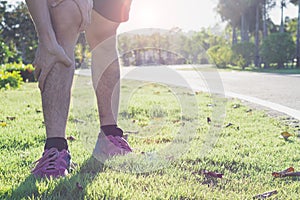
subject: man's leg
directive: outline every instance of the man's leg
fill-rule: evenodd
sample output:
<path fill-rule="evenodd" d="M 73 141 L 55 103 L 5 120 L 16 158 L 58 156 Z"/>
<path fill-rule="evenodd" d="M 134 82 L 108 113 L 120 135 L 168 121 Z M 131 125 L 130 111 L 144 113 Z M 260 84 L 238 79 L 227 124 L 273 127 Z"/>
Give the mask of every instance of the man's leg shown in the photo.
<path fill-rule="evenodd" d="M 92 13 L 92 23 L 87 29 L 86 33 L 88 42 L 92 50 L 92 76 L 93 84 L 97 98 L 98 109 L 101 127 L 101 131 L 94 153 L 99 154 L 113 155 L 118 154 L 123 154 L 131 151 L 130 147 L 122 137 L 123 133 L 121 129 L 117 128 L 117 119 L 119 106 L 120 86 L 120 71 L 116 46 L 116 33 L 119 23 L 110 21 L 99 14 L 94 10 Z M 108 137 L 103 137 L 104 133 Z"/>
<path fill-rule="evenodd" d="M 70 99 L 70 92 L 73 78 L 74 70 L 74 65 L 69 68 L 60 63 L 56 63 L 55 65 L 49 73 L 45 81 L 44 85 L 44 89 L 42 93 L 42 98 L 44 118 L 46 127 L 47 138 L 60 137 L 65 137 L 65 132 L 68 113 L 69 109 Z M 58 43 L 62 46 L 68 56 L 74 61 L 74 50 L 79 33 L 78 33 L 81 20 L 81 15 L 79 10 L 77 6 L 73 0 L 65 0 L 55 7 L 49 6 L 50 8 L 51 19 Z"/>
<path fill-rule="evenodd" d="M 93 85 L 96 93 L 99 115 L 101 126 L 110 125 L 116 125 L 117 121 L 118 110 L 119 102 L 119 94 L 120 90 L 119 85 L 120 77 L 120 73 L 117 50 L 116 49 L 116 33 L 119 23 L 113 22 L 106 19 L 96 12 L 92 10 L 92 22 L 90 26 L 88 26 L 86 33 L 88 42 L 92 51 L 92 67 Z"/>
<path fill-rule="evenodd" d="M 42 102 L 47 138 L 45 146 L 45 151 L 42 158 L 41 158 L 33 171 L 32 171 L 34 175 L 42 177 L 47 176 L 47 177 L 52 176 L 57 177 L 66 175 L 70 162 L 70 156 L 67 150 L 68 149 L 67 142 L 65 138 L 65 132 L 70 102 L 70 93 L 74 71 L 74 65 L 70 67 L 66 67 L 61 63 L 56 63 L 45 79 L 44 86 L 41 94 L 42 98 Z M 56 35 L 57 41 L 62 47 L 70 58 L 74 61 L 74 50 L 78 36 L 81 19 L 81 14 L 79 9 L 73 0 L 65 0 L 55 6 L 51 6 L 52 2 L 57 0 L 48 0 L 52 24 Z"/>

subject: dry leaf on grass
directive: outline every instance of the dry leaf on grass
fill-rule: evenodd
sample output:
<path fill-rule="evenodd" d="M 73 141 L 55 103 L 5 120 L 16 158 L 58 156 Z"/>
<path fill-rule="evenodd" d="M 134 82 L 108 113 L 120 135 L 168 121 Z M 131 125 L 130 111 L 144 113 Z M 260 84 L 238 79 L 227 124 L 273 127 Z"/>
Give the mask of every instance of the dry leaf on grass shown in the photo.
<path fill-rule="evenodd" d="M 209 171 L 203 170 L 202 173 L 207 177 L 217 178 L 221 178 L 222 179 L 223 178 L 223 174 L 221 173 Z"/>
<path fill-rule="evenodd" d="M 12 121 L 16 119 L 16 117 L 13 117 L 9 116 L 7 117 L 6 118 L 6 119 Z"/>
<path fill-rule="evenodd" d="M 235 124 L 229 123 L 224 127 L 227 128 L 231 126 Z"/>
<path fill-rule="evenodd" d="M 211 123 L 211 118 L 209 117 L 207 117 L 207 123 Z"/>
<path fill-rule="evenodd" d="M 265 193 L 254 196 L 253 199 L 265 199 L 274 195 L 278 193 L 278 191 L 276 190 L 272 190 L 274 191 L 265 192 Z"/>
<path fill-rule="evenodd" d="M 293 167 L 290 167 L 282 171 L 278 172 L 273 172 L 272 175 L 273 177 L 277 178 L 281 177 L 285 177 L 287 175 L 285 174 L 292 173 L 295 171 Z"/>
<path fill-rule="evenodd" d="M 234 107 L 232 108 L 236 109 L 240 107 L 240 105 L 238 104 L 236 104 L 232 106 Z"/>
<path fill-rule="evenodd" d="M 290 136 L 294 136 L 293 135 L 287 132 L 283 132 L 282 131 L 281 135 L 286 141 Z"/>
<path fill-rule="evenodd" d="M 83 186 L 78 182 L 76 182 L 76 186 L 79 190 L 83 190 Z"/>
<path fill-rule="evenodd" d="M 0 126 L 2 127 L 6 127 L 7 125 L 7 123 L 5 122 L 0 122 Z"/>
<path fill-rule="evenodd" d="M 77 139 L 73 136 L 69 136 L 68 138 L 67 136 L 67 140 L 72 141 L 76 140 Z"/>

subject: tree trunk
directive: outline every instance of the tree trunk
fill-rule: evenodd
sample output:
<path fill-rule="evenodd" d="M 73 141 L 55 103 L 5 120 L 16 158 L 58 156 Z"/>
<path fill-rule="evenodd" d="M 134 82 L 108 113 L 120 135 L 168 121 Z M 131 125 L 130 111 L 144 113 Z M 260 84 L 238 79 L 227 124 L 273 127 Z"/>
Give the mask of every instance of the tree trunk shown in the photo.
<path fill-rule="evenodd" d="M 263 36 L 264 40 L 266 38 L 268 34 L 267 25 L 267 11 L 266 7 L 267 3 L 267 0 L 264 1 L 263 10 Z"/>
<path fill-rule="evenodd" d="M 297 41 L 296 52 L 297 66 L 295 67 L 300 68 L 300 0 L 298 0 L 298 17 L 297 32 Z"/>
<path fill-rule="evenodd" d="M 281 22 L 280 29 L 280 33 L 284 33 L 284 24 L 283 15 L 284 5 L 282 0 L 281 3 Z"/>
<path fill-rule="evenodd" d="M 236 45 L 237 43 L 237 37 L 236 26 L 233 25 L 232 28 L 232 46 Z"/>
<path fill-rule="evenodd" d="M 243 12 L 241 15 L 241 42 L 245 42 L 245 15 Z"/>
<path fill-rule="evenodd" d="M 255 51 L 256 51 L 255 54 L 255 58 L 254 63 L 256 67 L 260 67 L 260 63 L 259 63 L 260 58 L 259 53 L 259 19 L 260 21 L 259 16 L 259 12 L 260 4 L 257 4 L 256 11 L 256 18 L 255 33 L 255 48 L 256 46 Z"/>

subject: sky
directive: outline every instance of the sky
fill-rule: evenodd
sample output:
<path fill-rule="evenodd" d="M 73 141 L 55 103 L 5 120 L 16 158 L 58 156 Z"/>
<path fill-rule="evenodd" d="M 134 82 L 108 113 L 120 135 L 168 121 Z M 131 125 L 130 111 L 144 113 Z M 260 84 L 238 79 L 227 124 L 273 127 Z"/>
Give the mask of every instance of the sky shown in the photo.
<path fill-rule="evenodd" d="M 178 27 L 185 31 L 189 31 L 192 30 L 196 31 L 202 28 L 212 27 L 216 24 L 221 22 L 220 18 L 215 11 L 218 0 L 133 0 L 131 8 L 130 17 L 129 21 L 120 25 L 119 32 L 124 32 L 128 31 L 141 29 L 146 28 L 151 28 L 170 29 L 174 27 Z M 278 24 L 280 23 L 280 0 L 277 0 L 277 6 L 270 12 L 270 16 L 275 23 Z M 298 8 L 292 4 L 288 4 L 285 10 L 285 16 L 288 16 L 292 18 L 297 17 Z M 21 0 L 8 0 L 12 2 L 20 1 Z"/>

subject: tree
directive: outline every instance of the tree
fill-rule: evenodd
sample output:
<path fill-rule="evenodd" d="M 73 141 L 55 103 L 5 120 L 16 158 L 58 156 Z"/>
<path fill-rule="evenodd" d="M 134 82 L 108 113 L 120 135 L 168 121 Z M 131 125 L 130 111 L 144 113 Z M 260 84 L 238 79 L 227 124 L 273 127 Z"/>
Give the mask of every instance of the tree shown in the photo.
<path fill-rule="evenodd" d="M 277 65 L 277 68 L 284 68 L 284 63 L 289 62 L 293 59 L 295 50 L 295 46 L 291 35 L 287 33 L 272 33 L 264 40 L 262 45 L 261 48 L 261 55 L 266 63 L 268 64 L 272 64 L 273 63 Z"/>
<path fill-rule="evenodd" d="M 286 6 L 286 0 L 281 0 L 281 20 L 280 29 L 280 33 L 283 33 L 284 31 L 284 18 L 283 20 L 284 16 L 284 9 Z"/>
<path fill-rule="evenodd" d="M 14 49 L 21 54 L 22 59 L 25 64 L 33 62 L 36 46 L 37 48 L 37 41 L 38 41 L 34 26 L 27 8 L 25 3 L 20 2 L 15 6 L 6 6 L 6 8 L 2 18 L 2 22 L 0 25 L 1 31 L 2 29 L 1 35 L 5 43 L 9 46 Z"/>
<path fill-rule="evenodd" d="M 297 68 L 300 68 L 300 0 L 290 0 L 292 3 L 298 6 L 298 16 L 297 31 L 296 47 L 296 59 L 297 65 L 296 63 Z"/>

